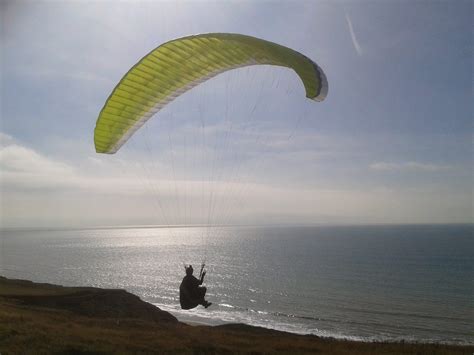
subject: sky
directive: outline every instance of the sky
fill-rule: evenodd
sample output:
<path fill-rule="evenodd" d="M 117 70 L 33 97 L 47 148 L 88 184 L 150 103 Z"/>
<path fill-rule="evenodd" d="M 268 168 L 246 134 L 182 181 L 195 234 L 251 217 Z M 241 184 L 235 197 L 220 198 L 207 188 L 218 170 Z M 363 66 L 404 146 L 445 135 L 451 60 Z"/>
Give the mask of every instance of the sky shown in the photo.
<path fill-rule="evenodd" d="M 47 1 L 1 1 L 0 227 L 11 228 L 112 226 L 156 224 L 303 223 L 471 223 L 473 219 L 472 120 L 473 114 L 472 1 L 358 1 Z M 118 81 L 139 59 L 165 41 L 188 35 L 209 32 L 243 33 L 291 47 L 314 60 L 325 71 L 330 89 L 325 101 L 318 103 L 305 99 L 302 84 L 291 70 L 273 67 L 254 67 L 227 72 L 189 91 L 161 110 L 115 155 L 96 154 L 92 137 L 98 114 Z"/>

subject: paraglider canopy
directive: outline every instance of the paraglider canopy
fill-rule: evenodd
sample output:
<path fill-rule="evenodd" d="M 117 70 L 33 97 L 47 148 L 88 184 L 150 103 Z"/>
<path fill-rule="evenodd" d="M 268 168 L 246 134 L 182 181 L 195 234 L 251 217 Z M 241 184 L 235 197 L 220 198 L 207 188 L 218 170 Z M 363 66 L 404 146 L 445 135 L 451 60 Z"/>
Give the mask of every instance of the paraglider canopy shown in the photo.
<path fill-rule="evenodd" d="M 99 153 L 113 154 L 149 119 L 162 108 L 177 97 L 197 85 L 221 73 L 229 70 L 252 65 L 272 65 L 292 68 L 303 82 L 307 97 L 316 101 L 322 101 L 326 97 L 328 89 L 326 77 L 317 64 L 299 52 L 272 42 L 245 35 L 225 33 L 210 33 L 190 36 L 172 40 L 161 45 L 146 55 L 125 74 L 108 98 L 98 117 L 94 134 L 95 149 Z"/>

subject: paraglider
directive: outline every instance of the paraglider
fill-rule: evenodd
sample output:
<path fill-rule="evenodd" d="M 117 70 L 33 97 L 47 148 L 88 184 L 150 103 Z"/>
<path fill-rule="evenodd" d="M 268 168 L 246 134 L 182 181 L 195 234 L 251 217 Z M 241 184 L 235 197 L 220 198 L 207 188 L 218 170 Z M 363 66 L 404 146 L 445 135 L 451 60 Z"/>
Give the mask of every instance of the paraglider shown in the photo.
<path fill-rule="evenodd" d="M 244 67 L 261 65 L 285 67 L 293 70 L 302 81 L 307 98 L 317 101 L 325 100 L 328 90 L 328 84 L 324 73 L 318 65 L 306 56 L 290 48 L 265 40 L 241 34 L 223 33 L 210 33 L 189 36 L 172 40 L 161 45 L 147 54 L 125 74 L 107 99 L 99 115 L 94 132 L 95 149 L 97 153 L 114 154 L 153 116 L 169 103 L 190 89 L 224 72 Z M 204 299 L 206 288 L 200 286 L 203 282 L 205 271 L 201 270 L 200 280 L 193 276 L 193 268 L 189 266 L 180 288 L 180 302 L 183 309 L 191 309 L 200 304 L 207 308 L 211 304 Z"/>
<path fill-rule="evenodd" d="M 206 275 L 206 271 L 204 271 L 204 264 L 202 264 L 199 279 L 193 276 L 193 269 L 192 265 L 185 266 L 186 275 L 183 279 L 180 285 L 180 302 L 181 308 L 186 310 L 194 308 L 200 305 L 204 306 L 206 308 L 213 304 L 205 300 L 205 296 L 207 288 L 201 286 L 204 280 L 204 276 Z"/>

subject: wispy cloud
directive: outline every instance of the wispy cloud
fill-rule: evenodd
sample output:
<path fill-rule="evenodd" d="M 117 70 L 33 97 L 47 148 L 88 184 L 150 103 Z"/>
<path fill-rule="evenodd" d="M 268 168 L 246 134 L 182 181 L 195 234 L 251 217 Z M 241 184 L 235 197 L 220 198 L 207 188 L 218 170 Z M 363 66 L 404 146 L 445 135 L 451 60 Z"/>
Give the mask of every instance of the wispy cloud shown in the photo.
<path fill-rule="evenodd" d="M 352 22 L 350 18 L 346 12 L 345 14 L 345 18 L 349 28 L 349 30 L 353 45 L 356 51 L 359 56 L 362 56 L 363 52 L 363 50 L 359 43 L 359 42 L 355 34 L 354 28 L 353 27 Z"/>
<path fill-rule="evenodd" d="M 13 143 L 14 141 L 13 137 L 12 137 L 9 135 L 2 132 L 0 132 L 0 147 L 8 146 L 9 145 Z"/>
<path fill-rule="evenodd" d="M 67 172 L 69 173 L 73 170 L 66 165 L 56 162 L 45 157 L 28 148 L 16 144 L 12 144 L 2 147 L 0 150 L 0 165 L 4 172 L 10 171 L 47 174 L 59 174 Z"/>
<path fill-rule="evenodd" d="M 440 165 L 428 163 L 422 163 L 412 161 L 408 162 L 397 163 L 385 162 L 377 162 L 373 163 L 369 166 L 371 170 L 386 171 L 419 171 L 434 172 L 451 169 L 450 167 L 445 165 Z"/>
<path fill-rule="evenodd" d="M 165 168 L 159 166 L 156 172 L 152 163 L 148 166 L 151 170 L 144 171 L 134 163 L 133 156 L 124 155 L 118 159 L 93 156 L 77 161 L 62 160 L 25 146 L 8 135 L 0 133 L 0 158 L 2 205 L 1 216 L 5 225 L 54 225 L 62 223 L 79 223 L 100 224 L 105 221 L 136 224 L 145 223 L 207 223 L 209 197 L 212 196 L 212 223 L 230 223 L 242 221 L 274 221 L 282 220 L 307 222 L 324 221 L 346 221 L 350 220 L 396 222 L 405 221 L 431 221 L 442 215 L 447 221 L 451 218 L 464 218 L 470 204 L 470 197 L 464 194 L 426 186 L 414 189 L 367 189 L 314 186 L 297 186 L 257 182 L 253 179 L 228 179 L 208 180 L 208 175 L 192 177 L 188 174 L 175 177 L 159 173 Z M 371 169 L 386 171 L 409 169 L 416 171 L 434 171 L 447 168 L 443 166 L 416 162 L 396 163 L 377 162 L 371 165 Z M 448 210 L 447 204 L 438 203 L 439 200 L 450 201 L 456 208 Z"/>

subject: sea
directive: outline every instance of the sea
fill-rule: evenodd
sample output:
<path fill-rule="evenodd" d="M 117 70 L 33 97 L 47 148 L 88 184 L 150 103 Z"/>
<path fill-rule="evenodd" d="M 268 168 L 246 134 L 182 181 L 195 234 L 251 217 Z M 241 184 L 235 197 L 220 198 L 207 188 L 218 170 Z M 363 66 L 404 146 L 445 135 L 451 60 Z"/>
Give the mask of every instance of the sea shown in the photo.
<path fill-rule="evenodd" d="M 474 344 L 474 225 L 401 225 L 339 226 L 318 225 L 314 226 L 265 226 L 173 227 L 147 226 L 116 228 L 33 230 L 5 229 L 1 231 L 0 249 L 0 276 L 71 286 L 87 286 L 124 289 L 173 314 L 181 321 L 214 325 L 229 323 L 242 323 L 296 333 L 363 341 L 393 341 Z M 193 264 L 197 276 L 203 262 L 207 272 L 204 283 L 207 288 L 207 299 L 214 304 L 207 309 L 200 307 L 190 311 L 181 310 L 179 304 L 179 286 L 184 274 L 184 264 Z"/>

